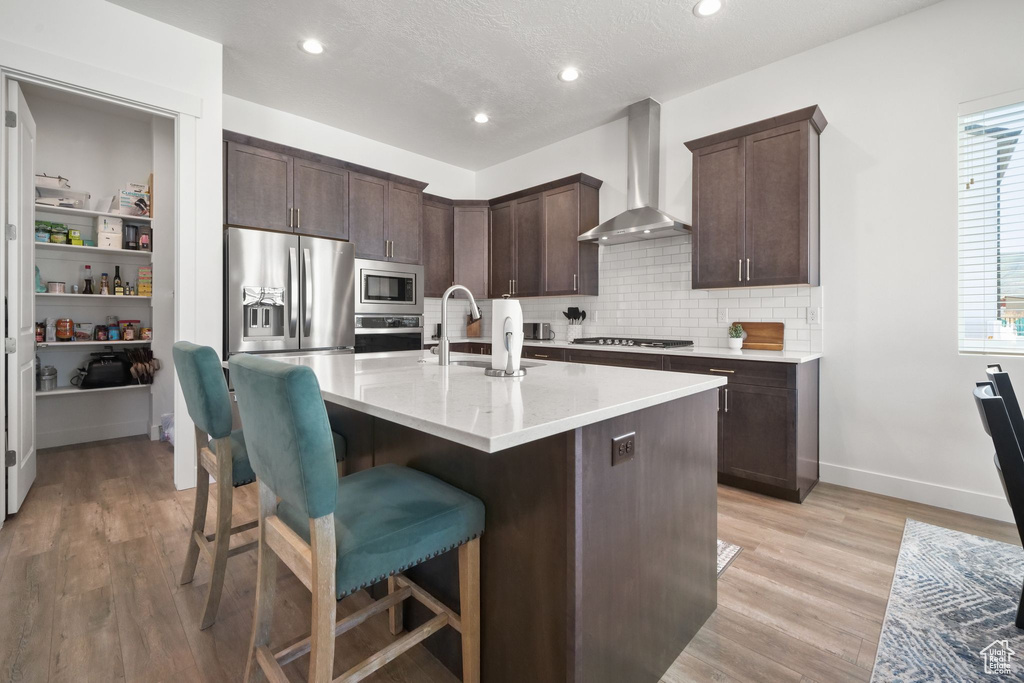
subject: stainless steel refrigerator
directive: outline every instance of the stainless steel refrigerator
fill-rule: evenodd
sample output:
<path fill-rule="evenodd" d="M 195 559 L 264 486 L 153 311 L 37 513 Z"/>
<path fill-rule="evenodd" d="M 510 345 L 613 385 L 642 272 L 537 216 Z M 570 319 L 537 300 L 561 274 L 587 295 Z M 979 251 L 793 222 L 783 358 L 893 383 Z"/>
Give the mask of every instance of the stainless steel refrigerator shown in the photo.
<path fill-rule="evenodd" d="M 237 353 L 263 353 L 334 350 L 343 352 L 352 350 L 355 344 L 354 293 L 354 247 L 349 242 L 229 227 L 225 233 L 225 357 Z"/>

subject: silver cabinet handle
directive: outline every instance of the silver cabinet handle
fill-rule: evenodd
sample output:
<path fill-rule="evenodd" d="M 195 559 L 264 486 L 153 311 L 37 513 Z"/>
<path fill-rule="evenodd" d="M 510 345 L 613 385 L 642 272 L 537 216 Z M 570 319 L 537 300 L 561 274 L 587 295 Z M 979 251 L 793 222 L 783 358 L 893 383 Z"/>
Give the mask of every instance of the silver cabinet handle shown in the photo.
<path fill-rule="evenodd" d="M 296 215 L 295 222 L 295 229 L 301 228 L 301 208 L 296 207 L 295 211 Z"/>
<path fill-rule="evenodd" d="M 577 275 L 575 272 L 573 275 L 573 291 L 577 291 Z"/>
<path fill-rule="evenodd" d="M 511 278 L 508 282 L 508 292 L 511 297 L 512 291 L 512 281 Z"/>
<path fill-rule="evenodd" d="M 294 219 L 294 208 L 289 206 L 288 213 L 288 227 L 293 229 Z"/>
<path fill-rule="evenodd" d="M 738 281 L 742 281 L 742 276 L 743 266 L 742 259 L 738 259 Z"/>
<path fill-rule="evenodd" d="M 312 283 L 311 268 L 310 249 L 303 249 L 304 262 L 303 266 L 304 274 L 304 286 L 303 290 L 304 308 L 303 336 L 308 337 L 310 334 L 312 311 L 311 298 L 312 300 Z"/>
<path fill-rule="evenodd" d="M 293 339 L 296 335 L 297 322 L 299 303 L 299 285 L 297 255 L 297 251 L 294 247 L 289 249 L 289 272 L 290 294 L 289 337 Z"/>
<path fill-rule="evenodd" d="M 746 272 L 746 280 L 750 282 L 750 258 L 746 258 L 746 267 L 747 265 Z"/>
<path fill-rule="evenodd" d="M 516 292 L 517 288 L 517 280 L 513 278 L 512 283 L 512 292 L 513 296 Z"/>
<path fill-rule="evenodd" d="M 549 358 L 549 356 L 545 354 L 534 353 L 532 357 L 537 358 Z"/>
<path fill-rule="evenodd" d="M 736 370 L 710 368 L 710 372 L 715 373 L 721 373 L 734 374 Z"/>
<path fill-rule="evenodd" d="M 724 390 L 724 408 L 726 413 L 730 412 L 729 411 L 728 404 L 728 390 L 726 387 Z"/>

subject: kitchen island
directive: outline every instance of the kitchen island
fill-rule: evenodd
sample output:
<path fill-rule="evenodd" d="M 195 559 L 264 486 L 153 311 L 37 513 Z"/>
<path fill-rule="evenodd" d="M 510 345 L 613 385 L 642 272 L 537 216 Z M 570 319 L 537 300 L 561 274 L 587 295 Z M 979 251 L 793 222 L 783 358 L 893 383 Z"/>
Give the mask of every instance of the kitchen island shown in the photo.
<path fill-rule="evenodd" d="M 291 356 L 281 360 L 312 367 L 319 380 L 333 428 L 348 438 L 348 471 L 394 462 L 424 471 L 479 497 L 486 505 L 486 529 L 481 546 L 482 674 L 487 682 L 657 682 L 716 607 L 716 493 L 718 389 L 726 379 L 710 376 L 552 362 L 529 362 L 525 378 L 487 378 L 479 366 L 454 364 L 443 368 L 429 352 L 410 351 L 384 354 Z M 456 552 L 449 552 L 408 571 L 409 577 L 458 609 Z M 446 629 L 424 642 L 457 675 L 461 666 L 458 634 Z M 424 620 L 427 615 L 409 606 L 404 616 L 407 629 Z M 453 361 L 481 361 L 480 357 L 453 353 Z"/>

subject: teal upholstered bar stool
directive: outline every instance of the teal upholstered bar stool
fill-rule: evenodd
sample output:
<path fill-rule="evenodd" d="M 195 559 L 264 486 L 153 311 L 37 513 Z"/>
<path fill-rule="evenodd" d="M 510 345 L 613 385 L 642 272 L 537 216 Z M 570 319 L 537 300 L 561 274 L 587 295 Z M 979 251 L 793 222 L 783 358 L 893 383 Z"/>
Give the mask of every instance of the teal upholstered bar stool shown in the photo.
<path fill-rule="evenodd" d="M 195 425 L 197 461 L 197 483 L 190 542 L 180 580 L 181 585 L 193 580 L 201 550 L 212 563 L 211 576 L 199 629 L 206 629 L 215 622 L 223 587 L 227 558 L 257 547 L 257 541 L 230 547 L 230 536 L 255 528 L 258 519 L 231 528 L 233 489 L 255 481 L 256 476 L 251 467 L 242 430 L 232 430 L 232 410 L 230 396 L 219 356 L 213 348 L 182 341 L 173 345 L 173 359 L 190 417 Z M 218 499 L 216 529 L 213 534 L 205 535 L 210 475 L 216 479 Z M 339 460 L 345 456 L 345 442 L 342 436 L 334 434 Z"/>
<path fill-rule="evenodd" d="M 484 527 L 484 507 L 480 500 L 425 473 L 393 465 L 379 466 L 338 479 L 329 424 L 319 385 L 311 369 L 244 354 L 231 358 L 230 369 L 244 429 L 249 439 L 249 456 L 259 484 L 259 547 L 255 614 L 245 680 L 260 671 L 273 681 L 286 680 L 281 666 L 310 652 L 309 681 L 317 683 L 360 680 L 447 624 L 462 633 L 463 681 L 478 683 L 480 676 L 479 543 Z M 392 634 L 401 634 L 401 602 L 414 596 L 436 616 L 335 679 L 333 675 L 334 638 L 373 615 L 389 609 Z M 281 559 L 312 593 L 311 636 L 275 653 L 268 648 L 276 578 L 277 558 Z M 460 615 L 438 601 L 403 576 L 402 571 L 457 546 L 459 555 Z M 336 601 L 387 578 L 390 594 L 335 624 Z"/>

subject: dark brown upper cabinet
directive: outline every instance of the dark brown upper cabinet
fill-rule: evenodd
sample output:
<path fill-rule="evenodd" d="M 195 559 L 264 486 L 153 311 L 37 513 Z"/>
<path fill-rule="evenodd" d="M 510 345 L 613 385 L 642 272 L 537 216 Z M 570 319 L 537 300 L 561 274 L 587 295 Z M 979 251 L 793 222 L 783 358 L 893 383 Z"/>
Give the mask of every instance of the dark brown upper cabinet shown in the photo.
<path fill-rule="evenodd" d="M 447 288 L 455 282 L 454 266 L 455 236 L 454 225 L 454 204 L 449 200 L 424 194 L 422 205 L 422 241 L 424 273 L 424 295 L 428 297 L 440 297 Z"/>
<path fill-rule="evenodd" d="M 359 173 L 351 173 L 349 183 L 349 223 L 351 240 L 355 246 L 356 256 L 360 258 L 384 260 L 389 252 L 386 235 L 386 227 L 388 212 L 389 189 L 387 180 Z"/>
<path fill-rule="evenodd" d="M 490 239 L 489 296 L 497 299 L 506 294 L 511 296 L 513 291 L 513 280 L 515 276 L 515 237 L 514 224 L 515 202 L 510 201 L 490 207 Z"/>
<path fill-rule="evenodd" d="M 423 193 L 421 189 L 398 183 L 389 180 L 388 215 L 386 238 L 388 242 L 388 260 L 404 263 L 415 264 L 421 263 L 422 231 L 422 203 Z"/>
<path fill-rule="evenodd" d="M 293 226 L 295 232 L 311 235 L 345 240 L 349 240 L 348 215 L 348 171 L 332 166 L 295 157 L 293 164 L 294 207 Z"/>
<path fill-rule="evenodd" d="M 229 225 L 305 234 L 352 241 L 357 257 L 417 264 L 422 262 L 422 190 L 427 184 L 340 160 L 231 132 L 225 130 L 225 223 Z"/>
<path fill-rule="evenodd" d="M 454 282 L 464 285 L 478 298 L 489 298 L 488 280 L 489 210 L 487 202 L 465 201 L 456 201 L 454 209 L 454 243 L 453 254 Z"/>
<path fill-rule="evenodd" d="M 228 141 L 225 152 L 226 188 L 225 221 L 227 225 L 291 232 L 293 211 L 293 160 L 291 156 L 249 145 Z"/>
<path fill-rule="evenodd" d="M 828 124 L 819 107 L 813 106 L 685 143 L 693 153 L 693 216 L 692 285 L 694 289 L 808 284 L 819 285 L 819 135 Z"/>
<path fill-rule="evenodd" d="M 497 298 L 504 294 L 520 297 L 578 294 L 596 295 L 598 291 L 598 245 L 578 242 L 577 237 L 598 224 L 600 181 L 582 173 L 491 200 L 490 261 L 490 297 Z"/>

